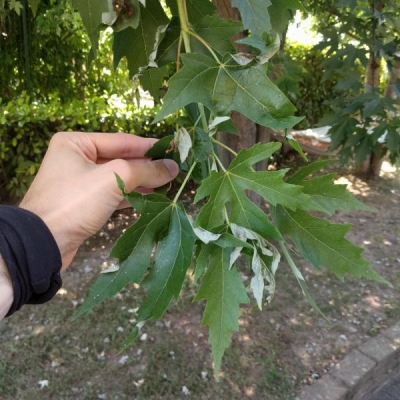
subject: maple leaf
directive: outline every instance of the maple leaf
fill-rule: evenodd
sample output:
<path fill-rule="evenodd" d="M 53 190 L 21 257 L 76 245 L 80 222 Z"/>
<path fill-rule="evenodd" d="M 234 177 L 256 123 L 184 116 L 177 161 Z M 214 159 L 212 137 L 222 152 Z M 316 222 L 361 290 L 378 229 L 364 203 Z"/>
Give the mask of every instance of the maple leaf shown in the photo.
<path fill-rule="evenodd" d="M 358 247 L 346 239 L 345 236 L 351 226 L 350 224 L 333 224 L 326 220 L 312 216 L 302 210 L 290 211 L 281 206 L 277 206 L 273 213 L 274 219 L 281 233 L 290 237 L 305 258 L 310 261 L 313 266 L 318 269 L 323 265 L 340 279 L 343 280 L 346 273 L 358 277 L 363 277 L 376 280 L 383 283 L 390 284 L 369 266 L 369 262 L 361 256 L 363 249 Z"/>
<path fill-rule="evenodd" d="M 139 283 L 143 280 L 144 275 L 151 263 L 151 256 L 154 248 L 158 241 L 163 239 L 167 234 L 170 223 L 175 206 L 172 202 L 163 196 L 158 194 L 152 194 L 144 196 L 136 193 L 125 194 L 125 197 L 141 214 L 140 218 L 130 227 L 126 231 L 117 241 L 111 253 L 112 257 L 118 258 L 120 266 L 117 271 L 100 275 L 92 286 L 89 294 L 82 306 L 74 315 L 74 319 L 85 313 L 108 298 L 112 297 L 125 287 L 129 283 Z"/>
<path fill-rule="evenodd" d="M 245 193 L 246 189 L 253 191 L 261 196 L 273 205 L 281 204 L 291 209 L 295 209 L 299 207 L 305 208 L 313 202 L 302 192 L 300 186 L 291 185 L 282 181 L 287 170 L 255 172 L 251 167 L 256 163 L 269 157 L 281 147 L 280 143 L 270 143 L 266 144 L 257 144 L 248 150 L 241 150 L 225 172 L 212 172 L 209 178 L 205 179 L 195 195 L 195 203 L 209 195 L 209 200 L 199 213 L 196 223 L 207 230 L 223 224 L 225 220 L 224 210 L 229 206 L 230 210 L 229 221 L 249 229 L 265 237 L 279 237 L 278 233 L 268 219 L 267 215 L 251 202 Z"/>
<path fill-rule="evenodd" d="M 304 10 L 303 6 L 299 0 L 232 0 L 232 6 L 238 8 L 240 12 L 245 29 L 249 29 L 252 35 L 262 36 L 263 32 L 269 32 L 273 31 L 281 33 L 287 25 L 287 21 L 291 18 L 287 11 L 290 9 L 294 10 L 297 9 Z"/>
<path fill-rule="evenodd" d="M 239 9 L 243 22 L 245 29 L 250 30 L 252 34 L 261 36 L 265 32 L 271 31 L 271 24 L 269 14 L 265 12 L 267 8 L 272 4 L 270 0 L 232 0 L 231 2 L 233 7 L 235 7 Z"/>
<path fill-rule="evenodd" d="M 222 55 L 229 52 L 236 52 L 231 40 L 233 36 L 243 30 L 243 26 L 241 22 L 222 19 L 217 15 L 207 15 L 192 25 L 193 31 L 208 43 L 214 50 Z M 165 32 L 165 36 L 161 42 L 157 54 L 157 64 L 162 65 L 177 61 L 178 53 L 179 40 L 181 33 L 181 29 L 178 17 L 173 17 Z M 191 36 L 190 41 L 191 51 L 195 53 L 201 53 L 208 55 L 210 51 L 195 37 Z"/>
<path fill-rule="evenodd" d="M 186 0 L 185 3 L 188 16 L 188 20 L 192 23 L 196 22 L 205 16 L 208 15 L 214 14 L 216 7 L 210 0 Z M 178 14 L 178 8 L 175 0 L 166 0 L 166 5 L 170 8 L 172 15 L 177 16 Z"/>
<path fill-rule="evenodd" d="M 168 19 L 159 1 L 157 0 L 146 0 L 146 7 L 140 6 L 140 19 L 139 26 L 135 29 L 129 27 L 119 32 L 115 32 L 114 37 L 113 49 L 114 57 L 114 65 L 116 68 L 123 57 L 127 58 L 129 73 L 130 77 L 134 76 L 143 68 L 147 67 L 155 47 L 157 35 L 159 31 L 159 27 L 168 24 Z"/>
<path fill-rule="evenodd" d="M 235 48 L 232 43 L 232 37 L 243 30 L 243 23 L 236 21 L 222 19 L 217 15 L 210 16 L 206 16 L 193 25 L 193 30 L 208 43 L 211 47 L 222 55 L 229 52 L 235 52 Z M 195 39 L 193 39 L 192 52 L 205 51 L 201 49 L 202 45 Z"/>
<path fill-rule="evenodd" d="M 207 304 L 204 313 L 202 324 L 209 326 L 209 341 L 212 347 L 212 351 L 214 362 L 214 371 L 216 377 L 220 367 L 222 357 L 225 350 L 229 345 L 231 338 L 233 332 L 238 330 L 238 320 L 240 312 L 240 304 L 249 302 L 245 287 L 239 274 L 235 267 L 229 268 L 229 264 L 231 249 L 208 244 L 210 248 L 209 257 L 209 265 L 194 301 L 206 300 Z"/>
<path fill-rule="evenodd" d="M 168 232 L 162 241 L 159 242 L 154 266 L 143 282 L 143 286 L 148 289 L 148 293 L 143 303 L 139 309 L 137 319 L 139 323 L 150 318 L 158 319 L 163 315 L 170 302 L 173 297 L 178 298 L 187 270 L 191 264 L 195 239 L 194 233 L 190 223 L 185 213 L 176 205 L 172 209 L 172 214 L 169 223 Z"/>
<path fill-rule="evenodd" d="M 149 92 L 156 102 L 160 102 L 160 88 L 162 87 L 164 79 L 168 75 L 168 71 L 166 67 L 162 67 L 160 68 L 149 68 L 142 72 L 139 78 L 143 89 L 144 90 Z"/>
<path fill-rule="evenodd" d="M 306 180 L 305 178 L 314 172 L 318 171 L 323 167 L 330 164 L 334 160 L 321 160 L 310 164 L 300 169 L 292 176 L 286 182 L 300 185 L 303 187 L 303 191 L 307 194 L 329 214 L 333 214 L 339 210 L 360 210 L 373 211 L 372 209 L 361 202 L 346 189 L 346 185 L 340 184 L 335 184 L 333 181 L 336 175 L 335 173 L 319 176 Z"/>
<path fill-rule="evenodd" d="M 231 59 L 224 63 L 219 63 L 214 59 L 202 54 L 183 54 L 181 58 L 184 65 L 182 69 L 169 80 L 169 88 L 163 102 L 163 106 L 155 118 L 155 123 L 177 110 L 189 104 L 197 102 L 202 103 L 216 115 L 227 115 L 234 110 L 239 111 L 250 119 L 261 125 L 278 129 L 289 128 L 302 119 L 293 116 L 295 108 L 282 92 L 270 81 L 263 66 L 255 65 L 244 67 L 240 66 Z"/>
<path fill-rule="evenodd" d="M 72 6 L 78 10 L 82 18 L 83 23 L 87 32 L 92 45 L 92 50 L 95 55 L 98 46 L 99 36 L 101 28 L 102 22 L 102 15 L 109 12 L 109 4 L 108 0 L 72 0 Z"/>

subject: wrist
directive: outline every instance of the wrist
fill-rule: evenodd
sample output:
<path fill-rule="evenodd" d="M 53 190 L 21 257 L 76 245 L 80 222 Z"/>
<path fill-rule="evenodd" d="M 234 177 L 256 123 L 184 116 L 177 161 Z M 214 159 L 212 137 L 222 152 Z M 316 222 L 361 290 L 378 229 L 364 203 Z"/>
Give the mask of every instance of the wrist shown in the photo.
<path fill-rule="evenodd" d="M 11 307 L 14 299 L 14 295 L 13 288 L 9 273 L 6 265 L 1 255 L 0 256 L 0 321 L 7 314 Z"/>
<path fill-rule="evenodd" d="M 62 262 L 62 266 L 61 271 L 65 270 L 68 266 L 72 260 L 76 252 L 76 248 L 79 246 L 72 246 L 65 234 L 65 233 L 59 228 L 63 226 L 63 221 L 59 220 L 58 216 L 43 210 L 31 204 L 32 202 L 27 201 L 24 199 L 19 206 L 19 207 L 31 212 L 38 216 L 45 224 L 50 231 L 56 243 L 61 255 Z"/>

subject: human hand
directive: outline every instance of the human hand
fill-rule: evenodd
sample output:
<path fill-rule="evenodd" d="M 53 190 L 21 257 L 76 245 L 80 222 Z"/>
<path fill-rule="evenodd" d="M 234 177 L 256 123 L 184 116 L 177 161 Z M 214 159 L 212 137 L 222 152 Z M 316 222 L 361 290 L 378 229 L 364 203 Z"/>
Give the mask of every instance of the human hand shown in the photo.
<path fill-rule="evenodd" d="M 61 253 L 63 264 L 62 271 L 67 268 L 82 243 L 100 229 L 115 210 L 128 206 L 117 184 L 115 173 L 119 175 L 125 183 L 126 191 L 130 192 L 138 188 L 142 191 L 147 191 L 165 184 L 175 178 L 179 171 L 178 165 L 171 159 L 152 161 L 143 157 L 157 140 L 138 137 L 130 134 L 82 133 L 74 132 L 72 133 L 57 133 L 52 139 L 39 171 L 20 206 L 34 213 L 43 219 L 55 238 Z"/>

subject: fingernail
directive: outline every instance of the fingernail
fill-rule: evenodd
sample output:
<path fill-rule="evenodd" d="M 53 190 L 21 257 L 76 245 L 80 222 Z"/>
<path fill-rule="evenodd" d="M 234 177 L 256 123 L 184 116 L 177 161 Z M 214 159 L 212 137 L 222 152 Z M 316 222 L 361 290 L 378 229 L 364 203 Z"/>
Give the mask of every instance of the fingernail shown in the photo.
<path fill-rule="evenodd" d="M 165 166 L 168 170 L 171 176 L 172 177 L 176 177 L 179 171 L 179 168 L 176 162 L 170 159 L 162 159 L 161 161 Z"/>

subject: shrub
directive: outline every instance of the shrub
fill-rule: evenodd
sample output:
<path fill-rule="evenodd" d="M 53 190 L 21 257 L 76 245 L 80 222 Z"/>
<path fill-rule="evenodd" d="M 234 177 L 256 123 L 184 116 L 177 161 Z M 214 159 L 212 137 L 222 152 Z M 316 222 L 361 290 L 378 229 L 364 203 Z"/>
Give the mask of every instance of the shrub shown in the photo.
<path fill-rule="evenodd" d="M 328 102 L 334 95 L 334 88 L 337 82 L 337 76 L 324 77 L 324 68 L 321 64 L 326 58 L 323 52 L 317 48 L 312 48 L 308 46 L 296 44 L 286 44 L 284 53 L 274 59 L 275 84 L 287 95 L 297 108 L 296 115 L 306 117 L 294 128 L 301 129 L 318 126 L 326 114 L 330 113 L 330 108 Z"/>
<path fill-rule="evenodd" d="M 171 134 L 173 130 L 172 120 L 163 121 L 153 125 L 152 121 L 158 108 L 138 108 L 133 103 L 129 103 L 114 95 L 107 98 L 95 97 L 85 101 L 73 101 L 67 104 L 61 105 L 57 98 L 52 98 L 46 103 L 29 103 L 28 96 L 24 95 L 14 101 L 0 105 L 0 165 L 2 172 L 0 178 L 0 191 L 1 201 L 21 197 L 26 191 L 33 179 L 38 169 L 48 145 L 51 136 L 58 131 L 113 132 L 126 132 L 150 137 L 160 137 L 167 134 Z"/>

